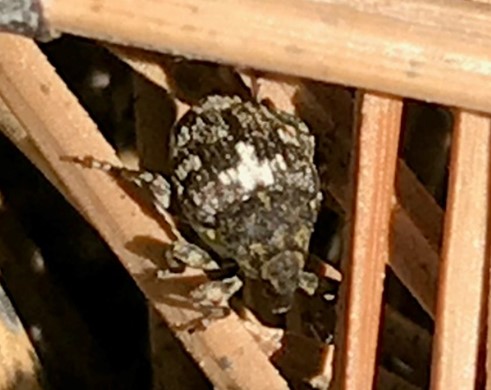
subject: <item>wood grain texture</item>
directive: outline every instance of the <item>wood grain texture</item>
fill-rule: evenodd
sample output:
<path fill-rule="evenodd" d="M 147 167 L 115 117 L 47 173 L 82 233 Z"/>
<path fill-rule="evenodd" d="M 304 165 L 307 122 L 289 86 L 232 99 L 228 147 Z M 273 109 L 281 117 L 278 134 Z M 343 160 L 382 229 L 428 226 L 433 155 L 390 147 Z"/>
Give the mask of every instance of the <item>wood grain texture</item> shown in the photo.
<path fill-rule="evenodd" d="M 460 389 L 474 389 L 481 331 L 481 324 L 484 314 L 489 263 L 487 246 L 489 222 L 489 169 L 491 146 L 491 123 L 488 118 L 460 111 L 457 116 L 451 159 L 449 191 L 445 220 L 441 267 L 438 288 L 438 297 L 433 352 L 431 388 L 437 390 L 453 388 Z"/>
<path fill-rule="evenodd" d="M 344 266 L 346 299 L 344 327 L 339 333 L 341 345 L 337 352 L 344 356 L 339 356 L 336 382 L 340 388 L 347 390 L 355 390 L 372 389 L 375 369 L 385 266 L 390 253 L 389 246 L 390 217 L 393 203 L 396 166 L 402 108 L 402 101 L 366 93 L 361 104 L 361 113 L 358 138 L 355 142 L 355 164 L 354 203 L 351 215 L 351 233 L 349 263 Z"/>
<path fill-rule="evenodd" d="M 161 279 L 156 278 L 156 264 L 149 259 L 161 256 L 161 246 L 170 241 L 170 231 L 146 213 L 113 181 L 105 173 L 86 170 L 61 160 L 62 156 L 90 156 L 118 164 L 113 151 L 104 140 L 94 124 L 86 114 L 33 42 L 27 39 L 6 35 L 0 35 L 0 94 L 24 128 L 26 133 L 46 162 L 40 169 L 47 169 L 58 178 L 53 184 L 57 185 L 73 204 L 99 232 L 118 257 L 144 293 L 171 327 L 192 321 L 199 313 L 189 307 L 186 296 L 196 283 L 203 279 L 202 274 L 190 272 Z M 217 388 L 266 389 L 286 389 L 287 385 L 234 314 L 213 323 L 206 331 L 191 333 L 177 329 L 176 334 L 186 348 Z"/>
<path fill-rule="evenodd" d="M 181 55 L 333 82 L 414 98 L 483 111 L 491 112 L 491 91 L 481 86 L 488 84 L 491 77 L 491 34 L 488 27 L 491 22 L 491 6 L 481 3 L 458 0 L 364 1 L 342 0 L 231 0 L 215 1 L 193 0 L 168 1 L 142 0 L 138 2 L 111 0 L 53 0 L 44 2 L 47 19 L 53 29 L 87 37 Z"/>

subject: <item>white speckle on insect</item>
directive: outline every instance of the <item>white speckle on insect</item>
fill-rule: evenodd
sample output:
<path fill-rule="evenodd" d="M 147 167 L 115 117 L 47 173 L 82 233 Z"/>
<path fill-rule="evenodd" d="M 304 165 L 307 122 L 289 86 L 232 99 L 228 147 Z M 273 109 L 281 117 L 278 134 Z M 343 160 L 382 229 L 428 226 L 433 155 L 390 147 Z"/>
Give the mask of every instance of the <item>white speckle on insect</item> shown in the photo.
<path fill-rule="evenodd" d="M 190 132 L 188 127 L 184 126 L 183 126 L 177 137 L 177 147 L 182 147 L 188 143 L 190 141 L 191 137 Z"/>
<path fill-rule="evenodd" d="M 199 171 L 202 166 L 202 163 L 200 159 L 197 155 L 190 155 L 188 158 L 183 161 L 179 165 L 175 170 L 176 174 L 181 181 L 184 180 L 191 171 Z"/>
<path fill-rule="evenodd" d="M 202 204 L 203 199 L 202 198 L 198 193 L 194 193 L 192 196 L 193 201 L 196 206 L 200 207 Z"/>
<path fill-rule="evenodd" d="M 287 166 L 283 156 L 280 154 L 276 154 L 275 157 L 276 166 L 281 170 L 286 170 L 287 168 Z"/>
<path fill-rule="evenodd" d="M 232 168 L 225 171 L 219 173 L 218 177 L 221 183 L 226 186 L 232 183 L 230 174 L 233 169 L 235 172 L 235 168 Z"/>
<path fill-rule="evenodd" d="M 279 129 L 278 130 L 278 134 L 280 138 L 283 142 L 292 144 L 299 147 L 299 143 L 298 138 L 296 134 L 296 130 L 288 126 L 286 126 Z"/>
<path fill-rule="evenodd" d="M 176 168 L 174 173 L 181 181 L 184 180 L 187 175 L 188 172 L 186 171 L 182 165 L 181 165 Z"/>
<path fill-rule="evenodd" d="M 212 132 L 219 138 L 224 138 L 229 135 L 229 126 L 225 123 L 221 125 L 223 126 L 218 126 L 216 130 L 216 131 Z"/>
<path fill-rule="evenodd" d="M 214 216 L 216 213 L 216 209 L 212 204 L 208 203 L 204 203 L 202 206 L 202 210 L 208 214 L 209 215 Z"/>
<path fill-rule="evenodd" d="M 260 162 L 257 157 L 254 146 L 243 142 L 238 142 L 235 146 L 235 151 L 240 155 L 240 160 L 237 166 L 228 169 L 220 173 L 218 177 L 222 184 L 227 185 L 233 182 L 238 184 L 246 191 L 251 191 L 261 184 L 267 186 L 274 183 L 274 179 L 273 172 L 270 165 L 271 161 L 267 160 Z"/>
<path fill-rule="evenodd" d="M 209 239 L 214 240 L 216 239 L 216 232 L 212 229 L 207 229 L 205 233 Z"/>
<path fill-rule="evenodd" d="M 164 209 L 168 208 L 170 204 L 171 190 L 169 183 L 160 175 L 156 175 L 150 174 L 152 175 L 151 188 L 153 193 L 155 197 L 155 204 Z"/>

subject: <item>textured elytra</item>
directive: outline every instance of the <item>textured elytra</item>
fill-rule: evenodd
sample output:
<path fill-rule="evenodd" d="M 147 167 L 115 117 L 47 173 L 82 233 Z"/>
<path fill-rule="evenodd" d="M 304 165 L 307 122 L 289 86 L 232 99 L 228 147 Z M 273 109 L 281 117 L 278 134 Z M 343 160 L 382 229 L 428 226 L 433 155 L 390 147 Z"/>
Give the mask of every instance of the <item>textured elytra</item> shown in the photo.
<path fill-rule="evenodd" d="M 212 96 L 190 110 L 174 128 L 171 147 L 173 164 L 172 185 L 180 213 L 204 241 L 221 256 L 235 260 L 247 277 L 266 280 L 280 298 L 278 311 L 288 308 L 293 294 L 305 278 L 303 271 L 310 238 L 319 209 L 321 198 L 318 175 L 313 161 L 314 140 L 305 124 L 296 117 L 255 102 L 245 102 L 236 97 Z"/>

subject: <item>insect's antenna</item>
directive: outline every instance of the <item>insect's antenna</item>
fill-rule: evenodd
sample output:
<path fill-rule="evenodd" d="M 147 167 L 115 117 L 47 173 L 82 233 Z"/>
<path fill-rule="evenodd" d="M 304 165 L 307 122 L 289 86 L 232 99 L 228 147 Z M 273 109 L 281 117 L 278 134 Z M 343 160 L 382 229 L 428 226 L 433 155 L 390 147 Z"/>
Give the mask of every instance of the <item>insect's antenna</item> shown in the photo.
<path fill-rule="evenodd" d="M 75 156 L 61 156 L 60 159 L 61 161 L 74 163 L 82 166 L 89 169 L 96 169 L 115 174 L 124 169 L 117 167 L 110 163 L 105 161 L 95 159 L 90 156 L 81 157 Z"/>
<path fill-rule="evenodd" d="M 176 237 L 180 237 L 180 234 L 172 223 L 169 223 L 169 218 L 166 212 L 170 205 L 171 193 L 171 187 L 168 181 L 161 175 L 154 172 L 134 170 L 117 166 L 105 161 L 98 160 L 90 156 L 81 157 L 73 156 L 62 156 L 61 160 L 67 162 L 74 163 L 88 169 L 96 169 L 106 172 L 123 185 L 128 184 L 135 186 L 141 191 L 139 195 L 171 226 L 172 231 Z M 131 195 L 135 187 L 124 186 L 126 191 Z"/>
<path fill-rule="evenodd" d="M 123 167 L 116 166 L 106 161 L 98 160 L 90 156 L 81 157 L 73 156 L 62 156 L 60 160 L 77 164 L 88 169 L 97 169 L 106 172 L 117 179 L 121 179 L 141 187 L 146 183 L 151 185 L 157 175 L 153 175 L 149 173 L 130 169 Z"/>

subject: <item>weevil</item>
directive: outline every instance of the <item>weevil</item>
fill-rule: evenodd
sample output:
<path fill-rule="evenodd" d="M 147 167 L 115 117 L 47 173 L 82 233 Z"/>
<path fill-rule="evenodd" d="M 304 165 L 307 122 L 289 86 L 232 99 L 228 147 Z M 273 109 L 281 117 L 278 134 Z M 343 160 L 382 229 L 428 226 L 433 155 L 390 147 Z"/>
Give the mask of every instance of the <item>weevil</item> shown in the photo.
<path fill-rule="evenodd" d="M 222 258 L 235 260 L 245 277 L 263 280 L 275 298 L 274 313 L 283 313 L 289 309 L 295 292 L 299 287 L 311 295 L 316 290 L 318 281 L 315 275 L 304 270 L 310 239 L 322 200 L 318 173 L 314 164 L 314 139 L 305 123 L 295 116 L 254 101 L 244 101 L 237 97 L 213 95 L 206 98 L 191 108 L 175 125 L 171 136 L 170 155 L 172 162 L 172 173 L 168 179 L 155 172 L 134 171 L 105 164 L 92 163 L 93 167 L 102 168 L 147 189 L 157 210 L 163 213 L 173 201 L 181 218 L 194 230 L 202 241 Z M 166 257 L 170 261 L 178 260 L 189 266 L 212 270 L 219 266 L 204 248 L 180 238 L 169 247 Z M 218 302 L 217 293 L 220 289 L 216 281 L 196 289 L 192 297 L 201 301 Z M 225 294 L 232 295 L 240 286 L 239 278 L 233 277 L 223 282 Z"/>

